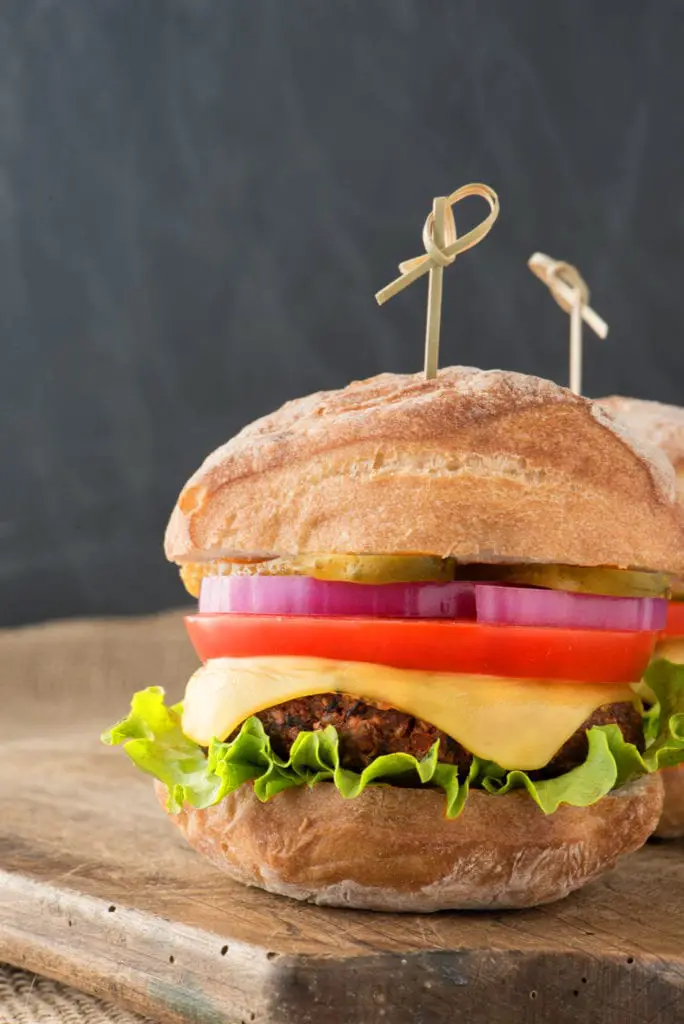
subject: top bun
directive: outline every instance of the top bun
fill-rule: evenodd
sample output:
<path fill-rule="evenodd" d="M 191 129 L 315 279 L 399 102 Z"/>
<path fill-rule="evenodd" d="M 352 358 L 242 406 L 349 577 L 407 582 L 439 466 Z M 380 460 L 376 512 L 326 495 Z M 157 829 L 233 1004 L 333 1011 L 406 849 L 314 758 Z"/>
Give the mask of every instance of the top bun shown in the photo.
<path fill-rule="evenodd" d="M 660 448 L 668 457 L 675 469 L 680 500 L 684 498 L 684 408 L 655 402 L 618 396 L 611 396 L 596 400 L 612 413 L 634 433 L 645 441 Z"/>
<path fill-rule="evenodd" d="M 536 562 L 640 568 L 680 573 L 684 568 L 684 524 L 676 507 L 674 471 L 664 454 L 635 438 L 601 406 L 545 380 L 512 372 L 451 366 L 429 381 L 421 375 L 383 374 L 331 392 L 321 392 L 293 401 L 250 425 L 208 457 L 182 490 L 166 531 L 166 557 L 179 563 L 217 558 L 289 556 L 305 553 L 414 553 L 453 556 L 463 562 Z"/>

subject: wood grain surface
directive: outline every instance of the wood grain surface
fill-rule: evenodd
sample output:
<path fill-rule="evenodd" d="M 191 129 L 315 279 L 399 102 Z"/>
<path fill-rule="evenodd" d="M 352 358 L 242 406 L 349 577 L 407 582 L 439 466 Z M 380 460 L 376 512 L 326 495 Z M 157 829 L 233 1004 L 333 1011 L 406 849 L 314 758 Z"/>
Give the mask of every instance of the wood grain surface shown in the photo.
<path fill-rule="evenodd" d="M 0 747 L 3 769 L 0 796 L 0 959 L 66 982 L 166 1022 L 290 1024 L 431 1024 L 442 1020 L 492 1024 L 545 1021 L 614 1024 L 674 1024 L 684 1020 L 684 844 L 650 845 L 606 878 L 562 902 L 539 910 L 493 914 L 385 915 L 311 907 L 238 886 L 197 858 L 156 806 L 151 785 L 121 754 L 99 745 L 98 732 L 124 711 L 132 689 L 158 682 L 178 697 L 195 663 L 177 613 L 146 620 L 67 623 L 0 633 Z"/>

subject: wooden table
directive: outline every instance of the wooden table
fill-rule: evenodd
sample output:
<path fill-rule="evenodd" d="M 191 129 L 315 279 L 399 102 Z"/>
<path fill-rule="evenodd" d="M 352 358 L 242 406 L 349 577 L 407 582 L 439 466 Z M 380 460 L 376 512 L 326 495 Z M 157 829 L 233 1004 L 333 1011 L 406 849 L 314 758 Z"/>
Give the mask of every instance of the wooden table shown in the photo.
<path fill-rule="evenodd" d="M 550 1021 L 613 1024 L 672 1024 L 684 1020 L 684 845 L 656 844 L 626 860 L 616 872 L 566 900 L 539 910 L 493 914 L 385 915 L 310 907 L 233 884 L 196 856 L 159 810 L 148 781 L 121 754 L 98 744 L 98 732 L 125 711 L 131 691 L 157 682 L 179 697 L 195 662 L 177 613 L 146 620 L 54 624 L 0 634 L 0 733 L 3 783 L 0 793 L 0 958 L 113 1000 L 165 1022 L 292 1024 L 432 1024 L 440 1021 L 497 1024 Z"/>

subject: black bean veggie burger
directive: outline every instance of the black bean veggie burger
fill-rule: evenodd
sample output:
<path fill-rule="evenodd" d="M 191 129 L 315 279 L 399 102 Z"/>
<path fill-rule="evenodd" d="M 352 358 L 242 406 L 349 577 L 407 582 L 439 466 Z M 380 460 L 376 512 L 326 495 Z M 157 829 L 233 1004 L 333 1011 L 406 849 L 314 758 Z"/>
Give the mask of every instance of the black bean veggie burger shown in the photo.
<path fill-rule="evenodd" d="M 530 906 L 562 898 L 643 844 L 658 821 L 663 798 L 659 768 L 684 762 L 684 668 L 651 658 L 666 617 L 670 580 L 684 570 L 684 526 L 676 504 L 673 468 L 662 453 L 637 440 L 599 406 L 547 381 L 514 373 L 457 367 L 441 370 L 436 379 L 388 374 L 296 400 L 249 426 L 209 457 L 182 490 L 166 532 L 166 552 L 200 606 L 185 622 L 202 665 L 189 681 L 183 703 L 168 707 L 158 686 L 134 695 L 130 715 L 104 736 L 106 743 L 121 744 L 138 767 L 156 777 L 159 799 L 191 844 L 240 882 L 321 904 L 407 911 Z M 634 687 L 645 673 L 656 703 L 642 707 Z"/>

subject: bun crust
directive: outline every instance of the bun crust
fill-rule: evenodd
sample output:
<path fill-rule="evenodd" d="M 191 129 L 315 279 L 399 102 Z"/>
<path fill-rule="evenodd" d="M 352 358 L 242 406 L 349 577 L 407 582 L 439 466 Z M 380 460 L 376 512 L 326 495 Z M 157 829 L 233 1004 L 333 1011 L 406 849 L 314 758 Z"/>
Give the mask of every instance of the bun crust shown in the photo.
<path fill-rule="evenodd" d="M 431 912 L 446 909 L 484 909 L 529 907 L 558 900 L 614 866 L 619 857 L 642 846 L 657 824 L 662 804 L 662 784 L 657 774 L 633 782 L 588 808 L 563 807 L 546 817 L 522 790 L 498 798 L 473 790 L 459 819 L 445 819 L 443 794 L 435 790 L 371 786 L 354 800 L 344 800 L 330 783 L 288 790 L 261 804 L 248 783 L 243 785 L 215 806 L 204 810 L 186 808 L 172 819 L 192 846 L 237 881 L 308 902 L 381 911 Z M 166 800 L 165 786 L 154 783 L 161 804 Z"/>
<path fill-rule="evenodd" d="M 664 799 L 663 808 L 659 824 L 654 833 L 656 837 L 669 839 L 684 837 L 684 765 L 663 770 L 661 774 L 664 788 Z"/>
<path fill-rule="evenodd" d="M 633 432 L 649 443 L 662 449 L 676 468 L 684 468 L 684 408 L 655 402 L 619 396 L 610 396 L 596 400 L 597 402 L 627 424 Z"/>
<path fill-rule="evenodd" d="M 619 419 L 636 435 L 648 443 L 658 447 L 664 452 L 674 467 L 677 477 L 677 487 L 680 500 L 684 500 L 684 408 L 648 401 L 618 396 L 611 396 L 596 400 Z"/>
<path fill-rule="evenodd" d="M 348 385 L 345 389 L 303 397 L 249 426 L 208 458 L 183 489 L 166 531 L 166 557 L 179 563 L 220 557 L 286 555 L 325 552 L 450 554 L 465 562 L 534 561 L 684 571 L 684 524 L 673 505 L 675 489 L 672 470 L 663 454 L 639 442 L 598 405 L 542 379 L 509 372 L 455 367 L 441 370 L 437 378 L 387 374 Z"/>

